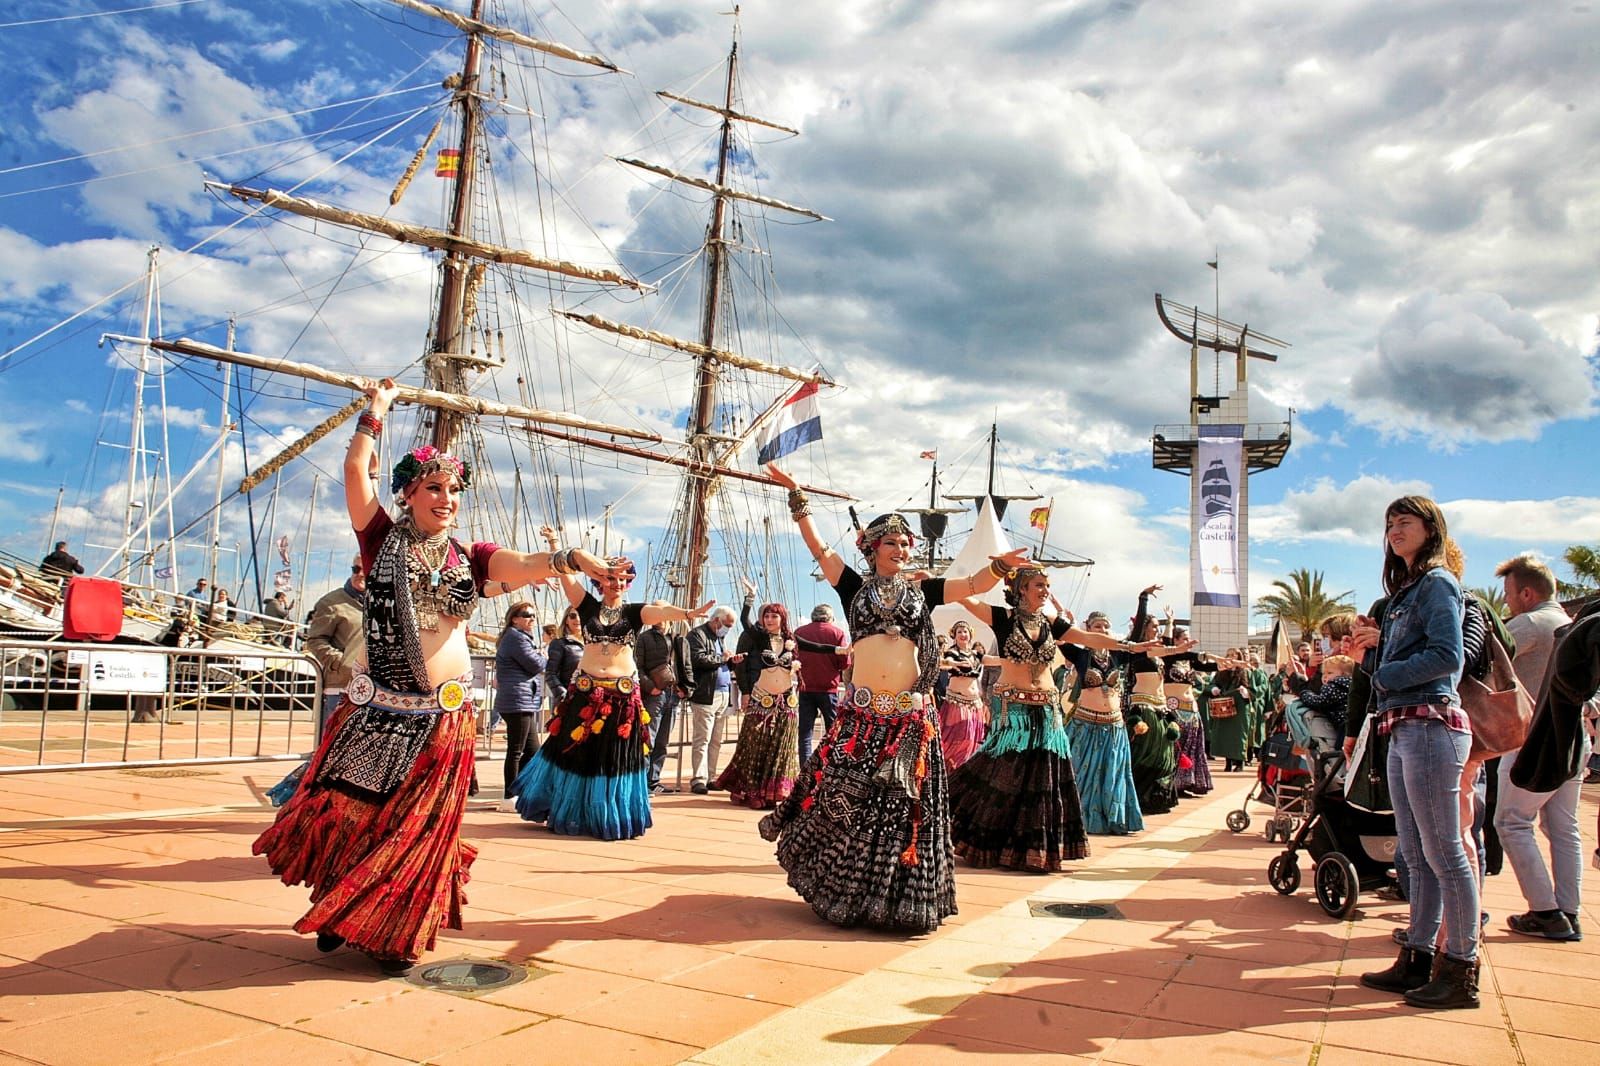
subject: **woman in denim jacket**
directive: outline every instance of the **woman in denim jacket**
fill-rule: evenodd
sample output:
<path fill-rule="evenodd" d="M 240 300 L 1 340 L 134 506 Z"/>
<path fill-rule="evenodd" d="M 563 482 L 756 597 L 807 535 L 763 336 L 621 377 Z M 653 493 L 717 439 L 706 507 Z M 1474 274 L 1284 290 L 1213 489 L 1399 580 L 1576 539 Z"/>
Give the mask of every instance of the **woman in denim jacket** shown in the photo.
<path fill-rule="evenodd" d="M 1462 589 L 1446 565 L 1449 541 L 1444 516 L 1433 500 L 1411 495 L 1392 502 L 1386 510 L 1384 580 L 1388 601 L 1379 625 L 1363 618 L 1353 637 L 1358 647 L 1377 647 L 1372 686 L 1378 712 L 1377 729 L 1390 735 L 1387 775 L 1402 849 L 1408 858 L 1410 919 L 1405 946 L 1390 969 L 1361 976 L 1368 987 L 1403 993 L 1408 1004 L 1441 1009 L 1477 1007 L 1478 884 L 1463 842 L 1460 805 L 1461 780 L 1471 743 L 1470 725 L 1456 693 L 1464 664 Z M 1442 920 L 1446 934 L 1444 956 L 1435 965 L 1434 948 Z"/>

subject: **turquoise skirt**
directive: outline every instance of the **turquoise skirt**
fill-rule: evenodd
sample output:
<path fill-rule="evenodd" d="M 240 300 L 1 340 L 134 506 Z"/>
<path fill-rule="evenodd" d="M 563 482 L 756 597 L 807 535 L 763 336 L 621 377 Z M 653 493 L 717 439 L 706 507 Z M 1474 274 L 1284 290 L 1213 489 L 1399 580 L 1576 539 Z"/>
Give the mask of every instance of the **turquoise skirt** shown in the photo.
<path fill-rule="evenodd" d="M 1124 835 L 1145 829 L 1135 789 L 1127 730 L 1121 722 L 1101 723 L 1076 714 L 1066 725 L 1077 781 L 1085 829 L 1088 833 L 1098 835 Z"/>

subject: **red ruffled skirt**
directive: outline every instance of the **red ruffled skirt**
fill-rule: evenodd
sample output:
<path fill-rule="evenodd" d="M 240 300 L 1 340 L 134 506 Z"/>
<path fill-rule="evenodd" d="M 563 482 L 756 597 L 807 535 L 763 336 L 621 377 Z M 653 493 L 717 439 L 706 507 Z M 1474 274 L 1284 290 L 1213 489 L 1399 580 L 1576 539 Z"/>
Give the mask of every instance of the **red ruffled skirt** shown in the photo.
<path fill-rule="evenodd" d="M 471 702 L 458 711 L 439 714 L 433 732 L 411 770 L 394 793 L 383 799 L 361 798 L 338 788 L 319 785 L 316 780 L 332 740 L 357 707 L 345 700 L 333 714 L 298 789 L 278 813 L 274 824 L 253 843 L 252 853 L 266 856 L 273 872 L 287 885 L 304 884 L 311 888 L 312 907 L 293 927 L 300 933 L 335 933 L 353 947 L 379 958 L 413 960 L 433 947 L 440 926 L 460 930 L 465 885 L 478 848 L 460 839 L 460 830 L 474 766 L 475 716 Z"/>

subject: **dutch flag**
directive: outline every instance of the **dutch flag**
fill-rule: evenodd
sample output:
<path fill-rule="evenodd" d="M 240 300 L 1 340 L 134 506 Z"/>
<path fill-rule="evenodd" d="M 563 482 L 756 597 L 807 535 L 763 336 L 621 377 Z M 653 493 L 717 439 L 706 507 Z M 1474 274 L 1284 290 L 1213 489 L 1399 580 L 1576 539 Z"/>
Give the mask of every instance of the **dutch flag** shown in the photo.
<path fill-rule="evenodd" d="M 785 403 L 758 440 L 758 464 L 765 465 L 793 452 L 802 446 L 820 440 L 822 436 L 819 407 L 817 399 L 818 387 L 817 383 L 803 383 Z"/>

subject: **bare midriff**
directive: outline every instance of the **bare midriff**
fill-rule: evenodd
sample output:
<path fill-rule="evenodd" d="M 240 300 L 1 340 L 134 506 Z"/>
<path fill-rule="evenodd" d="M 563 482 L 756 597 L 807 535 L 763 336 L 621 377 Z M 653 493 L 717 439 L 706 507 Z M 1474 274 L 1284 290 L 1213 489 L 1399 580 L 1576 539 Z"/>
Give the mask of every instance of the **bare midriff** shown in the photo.
<path fill-rule="evenodd" d="M 978 701 L 980 693 L 980 679 L 976 677 L 951 677 L 947 691 L 952 696 L 970 702 Z"/>
<path fill-rule="evenodd" d="M 580 667 L 583 672 L 593 677 L 610 679 L 634 676 L 637 670 L 631 645 L 594 642 L 585 644 Z"/>
<path fill-rule="evenodd" d="M 419 639 L 422 653 L 428 669 L 428 683 L 435 688 L 446 681 L 457 679 L 471 672 L 471 658 L 466 638 L 467 620 L 440 615 L 438 630 L 419 630 Z M 359 669 L 366 670 L 365 663 Z"/>
<path fill-rule="evenodd" d="M 777 666 L 764 668 L 759 675 L 756 682 L 756 687 L 761 691 L 776 695 L 786 693 L 794 686 L 794 674 L 791 669 Z"/>
<path fill-rule="evenodd" d="M 916 684 L 920 675 L 916 644 L 909 639 L 876 633 L 862 638 L 855 642 L 852 675 L 852 683 L 875 691 L 898 692 L 911 690 Z"/>
<path fill-rule="evenodd" d="M 1008 688 L 1036 692 L 1056 692 L 1052 674 L 1048 665 L 1018 662 L 1007 660 L 1002 663 L 996 683 L 996 688 Z"/>
<path fill-rule="evenodd" d="M 1159 673 L 1151 672 L 1133 674 L 1133 693 L 1164 698 L 1163 682 Z"/>
<path fill-rule="evenodd" d="M 1109 690 L 1099 687 L 1085 687 L 1081 692 L 1077 704 L 1087 711 L 1102 713 L 1120 713 L 1120 694 L 1114 689 Z"/>

